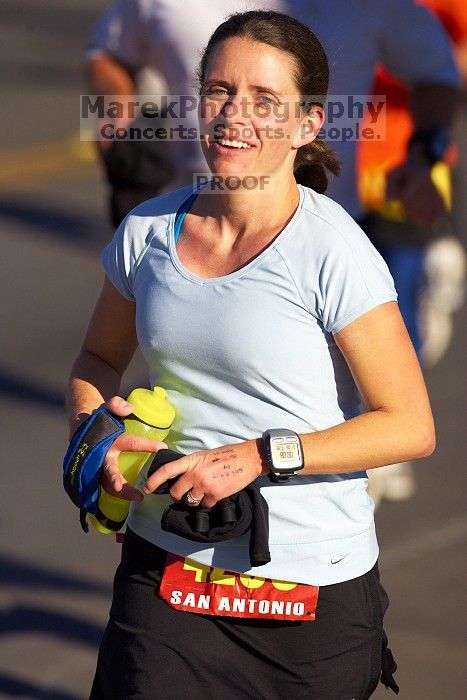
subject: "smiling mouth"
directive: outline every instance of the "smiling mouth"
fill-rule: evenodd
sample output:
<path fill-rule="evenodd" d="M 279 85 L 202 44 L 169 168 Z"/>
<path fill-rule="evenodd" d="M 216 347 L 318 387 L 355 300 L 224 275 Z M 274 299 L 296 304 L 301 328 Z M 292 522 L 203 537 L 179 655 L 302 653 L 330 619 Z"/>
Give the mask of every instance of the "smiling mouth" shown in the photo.
<path fill-rule="evenodd" d="M 243 142 L 235 140 L 230 140 L 226 138 L 216 139 L 215 143 L 216 143 L 222 146 L 234 149 L 249 149 L 253 147 L 249 144 Z"/>

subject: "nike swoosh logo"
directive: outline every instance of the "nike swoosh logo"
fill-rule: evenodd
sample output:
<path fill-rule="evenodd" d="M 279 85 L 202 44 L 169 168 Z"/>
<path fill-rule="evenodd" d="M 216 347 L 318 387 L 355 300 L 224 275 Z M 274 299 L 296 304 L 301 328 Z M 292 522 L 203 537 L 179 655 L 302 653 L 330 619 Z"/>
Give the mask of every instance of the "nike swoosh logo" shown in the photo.
<path fill-rule="evenodd" d="M 344 559 L 349 556 L 350 553 L 348 553 L 337 559 L 331 559 L 331 564 L 334 565 L 339 563 Z"/>

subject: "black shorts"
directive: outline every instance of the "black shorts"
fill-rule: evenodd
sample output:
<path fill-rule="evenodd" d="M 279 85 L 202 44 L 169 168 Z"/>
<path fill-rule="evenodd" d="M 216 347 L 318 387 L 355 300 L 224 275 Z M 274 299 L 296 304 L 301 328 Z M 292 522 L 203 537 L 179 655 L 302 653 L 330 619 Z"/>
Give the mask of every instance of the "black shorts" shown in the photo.
<path fill-rule="evenodd" d="M 380 583 L 377 566 L 363 576 L 343 583 L 320 587 L 316 620 L 305 622 L 264 621 L 200 615 L 173 609 L 157 595 L 165 560 L 165 552 L 127 530 L 120 564 L 116 573 L 110 619 L 102 641 L 90 700 L 179 700 L 186 697 L 192 700 L 244 700 L 248 699 L 279 700 L 286 698 L 320 700 L 363 700 L 370 697 L 380 679 L 382 664 L 383 616 L 388 604 L 387 596 Z"/>

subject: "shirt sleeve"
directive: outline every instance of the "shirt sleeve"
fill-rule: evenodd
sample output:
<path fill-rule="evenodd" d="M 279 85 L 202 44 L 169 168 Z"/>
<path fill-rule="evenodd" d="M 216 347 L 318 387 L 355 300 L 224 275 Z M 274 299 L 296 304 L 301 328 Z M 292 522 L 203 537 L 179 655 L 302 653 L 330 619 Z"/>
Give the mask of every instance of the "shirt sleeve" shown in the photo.
<path fill-rule="evenodd" d="M 410 84 L 425 83 L 437 83 L 459 85 L 459 78 L 448 36 L 441 24 L 427 9 L 409 0 L 384 0 L 381 4 L 379 30 L 380 60 L 392 73 Z"/>
<path fill-rule="evenodd" d="M 310 311 L 319 321 L 327 332 L 336 333 L 363 314 L 381 304 L 397 300 L 397 295 L 391 275 L 385 261 L 356 222 L 338 206 L 334 205 L 334 224 L 315 222 L 310 230 L 315 229 L 316 233 L 312 238 L 311 248 L 303 249 L 299 264 L 301 268 L 300 278 L 307 277 L 304 290 L 306 302 Z"/>
<path fill-rule="evenodd" d="M 101 53 L 107 53 L 124 65 L 138 70 L 147 65 L 148 55 L 148 39 L 147 34 L 149 27 L 141 7 L 141 2 L 137 0 L 117 0 L 106 9 L 101 15 L 94 26 L 89 39 L 86 51 L 86 58 L 90 58 Z"/>
<path fill-rule="evenodd" d="M 134 286 L 137 267 L 146 250 L 150 237 L 144 224 L 144 219 L 129 214 L 121 223 L 109 244 L 103 249 L 101 258 L 105 273 L 117 290 L 127 299 L 133 301 L 135 300 Z"/>
<path fill-rule="evenodd" d="M 397 300 L 397 295 L 392 278 L 386 264 L 381 256 L 368 241 L 368 245 L 362 245 L 358 251 L 343 245 L 338 257 L 329 256 L 323 268 L 321 283 L 321 296 L 322 300 L 321 317 L 324 329 L 330 333 L 336 333 L 360 316 L 368 311 L 388 302 Z"/>

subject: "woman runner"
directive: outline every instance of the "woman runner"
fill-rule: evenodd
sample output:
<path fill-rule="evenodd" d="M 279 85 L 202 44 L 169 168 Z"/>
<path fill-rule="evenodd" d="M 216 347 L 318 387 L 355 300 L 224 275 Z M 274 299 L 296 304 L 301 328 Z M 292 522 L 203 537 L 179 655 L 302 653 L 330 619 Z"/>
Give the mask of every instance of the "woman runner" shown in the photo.
<path fill-rule="evenodd" d="M 101 483 L 106 491 L 133 501 L 116 578 L 110 619 L 101 644 L 91 700 L 246 698 L 336 700 L 369 699 L 380 678 L 394 689 L 382 618 L 389 602 L 379 580 L 372 500 L 368 496 L 366 470 L 428 455 L 434 450 L 434 430 L 429 401 L 417 359 L 398 310 L 393 282 L 382 259 L 350 216 L 326 196 L 327 170 L 337 174 L 339 166 L 329 148 L 318 139 L 328 81 L 328 61 L 316 36 L 300 22 L 280 13 L 255 11 L 233 15 L 213 33 L 200 63 L 200 133 L 213 181 L 199 188 L 187 187 L 147 201 L 128 215 L 103 253 L 106 278 L 71 376 L 68 403 L 72 431 L 101 404 L 120 417 L 132 410 L 118 395 L 122 376 L 138 344 L 148 364 L 151 382 L 165 387 L 178 413 L 167 444 L 185 456 L 143 476 L 136 488 L 124 482 L 116 464 L 122 439 L 118 437 L 104 459 Z M 248 535 L 205 544 L 161 529 L 161 515 L 172 502 L 189 511 L 213 509 L 221 500 L 255 486 L 268 505 L 270 562 L 252 566 Z M 168 479 L 174 479 L 168 496 L 153 494 Z M 361 396 L 368 410 L 360 414 Z"/>

